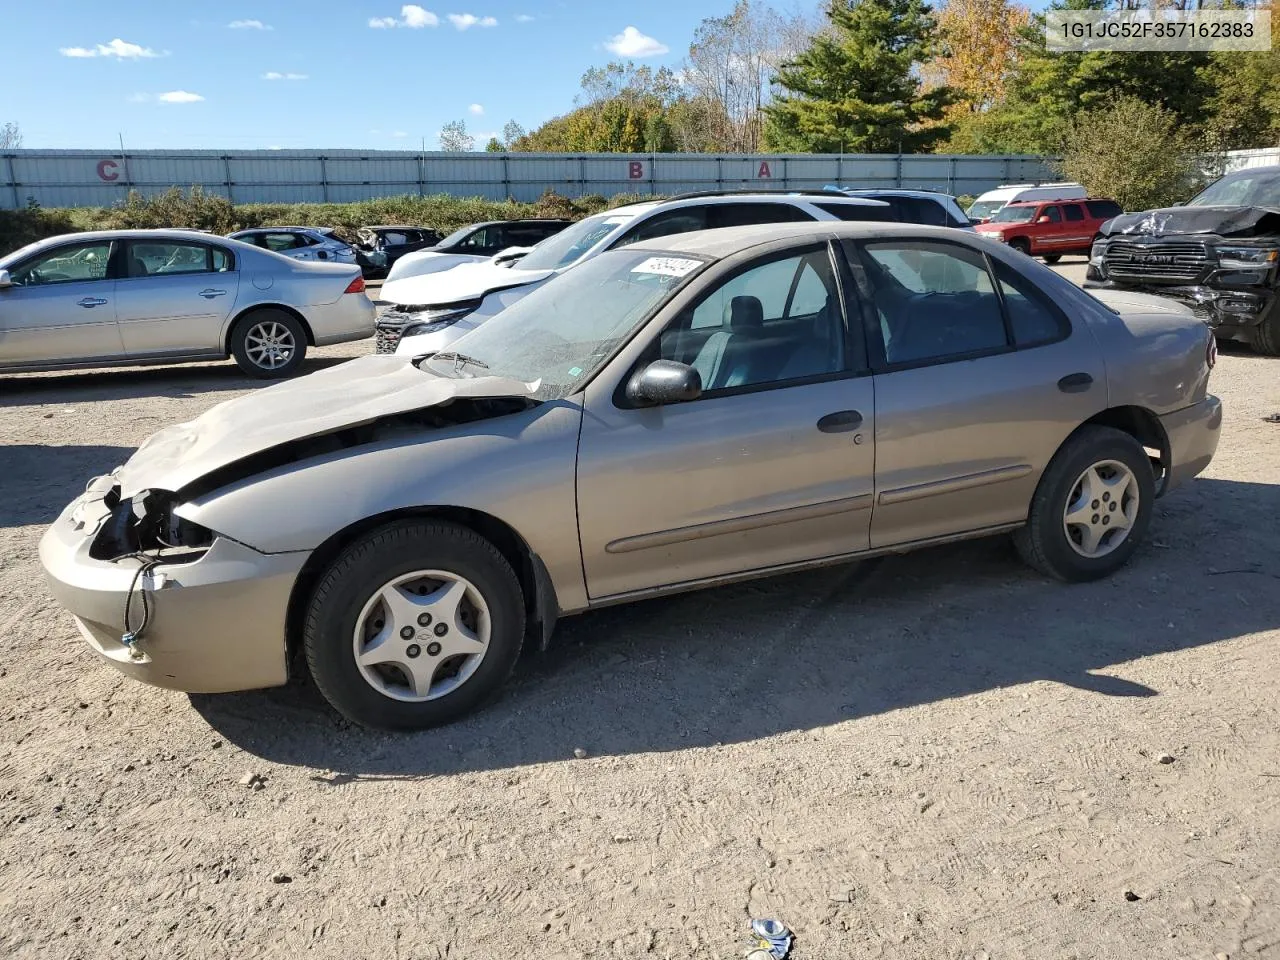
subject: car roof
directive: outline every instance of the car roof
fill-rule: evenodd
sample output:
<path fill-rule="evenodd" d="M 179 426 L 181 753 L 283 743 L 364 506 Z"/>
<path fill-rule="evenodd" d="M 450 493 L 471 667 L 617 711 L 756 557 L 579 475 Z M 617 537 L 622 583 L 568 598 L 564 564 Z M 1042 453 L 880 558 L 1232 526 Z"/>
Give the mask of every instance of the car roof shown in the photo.
<path fill-rule="evenodd" d="M 359 229 L 376 230 L 425 230 L 433 232 L 432 228 L 403 224 L 385 224 L 381 225 L 370 225 Z"/>
<path fill-rule="evenodd" d="M 844 194 L 853 198 L 883 196 L 913 197 L 938 201 L 948 199 L 954 199 L 953 196 L 944 192 L 919 189 L 895 188 L 853 188 L 851 189 L 841 189 Z"/>
<path fill-rule="evenodd" d="M 279 226 L 267 226 L 252 228 L 248 228 L 235 232 L 229 236 L 254 233 L 299 231 L 305 231 L 320 232 L 331 231 L 336 229 L 331 227 L 320 227 L 297 225 L 283 225 Z"/>
<path fill-rule="evenodd" d="M 208 232 L 186 229 L 164 228 L 166 229 L 128 229 L 91 231 L 63 234 L 41 240 L 39 245 L 51 245 L 71 241 L 87 241 L 109 239 L 179 239 L 203 242 L 220 241 L 228 239 Z"/>
<path fill-rule="evenodd" d="M 903 236 L 964 242 L 974 236 L 973 232 L 949 227 L 938 227 L 890 222 L 815 221 L 803 223 L 762 224 L 722 228 L 663 236 L 633 243 L 621 249 L 627 251 L 651 251 L 669 253 L 685 253 L 721 259 L 752 247 L 777 240 L 804 239 L 822 240 L 832 237 L 847 239 L 889 238 Z"/>

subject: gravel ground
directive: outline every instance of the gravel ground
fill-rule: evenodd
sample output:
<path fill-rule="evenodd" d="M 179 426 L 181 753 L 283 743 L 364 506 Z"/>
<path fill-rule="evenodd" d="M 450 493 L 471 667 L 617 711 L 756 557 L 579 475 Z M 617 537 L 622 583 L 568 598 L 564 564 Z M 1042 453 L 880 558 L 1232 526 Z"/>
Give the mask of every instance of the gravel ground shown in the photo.
<path fill-rule="evenodd" d="M 1280 955 L 1280 428 L 1261 418 L 1280 409 L 1279 363 L 1239 350 L 1225 353 L 1213 378 L 1227 411 L 1220 453 L 1204 477 L 1159 503 L 1150 540 L 1124 572 L 1102 583 L 1070 587 L 1045 581 L 1018 564 L 1006 540 L 988 540 L 590 614 L 561 624 L 553 651 L 524 664 L 503 699 L 450 729 L 403 737 L 370 733 L 338 721 L 307 682 L 255 694 L 190 697 L 130 683 L 96 661 L 46 594 L 35 559 L 39 533 L 91 475 L 116 465 L 149 433 L 254 387 L 229 364 L 3 378 L 0 396 L 0 953 L 7 957 L 397 957 L 741 957 L 749 916 L 779 916 L 796 930 L 795 958 L 1209 958 Z M 367 343 L 317 351 L 310 369 L 370 350 Z"/>

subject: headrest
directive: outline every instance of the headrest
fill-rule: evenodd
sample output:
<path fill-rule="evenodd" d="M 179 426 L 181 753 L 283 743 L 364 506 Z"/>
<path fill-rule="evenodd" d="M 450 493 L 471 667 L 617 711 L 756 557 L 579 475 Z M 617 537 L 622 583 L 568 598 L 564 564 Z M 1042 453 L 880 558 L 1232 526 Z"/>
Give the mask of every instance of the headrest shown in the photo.
<path fill-rule="evenodd" d="M 724 325 L 734 332 L 760 329 L 763 325 L 763 309 L 761 301 L 753 296 L 735 296 L 725 308 L 723 317 Z"/>

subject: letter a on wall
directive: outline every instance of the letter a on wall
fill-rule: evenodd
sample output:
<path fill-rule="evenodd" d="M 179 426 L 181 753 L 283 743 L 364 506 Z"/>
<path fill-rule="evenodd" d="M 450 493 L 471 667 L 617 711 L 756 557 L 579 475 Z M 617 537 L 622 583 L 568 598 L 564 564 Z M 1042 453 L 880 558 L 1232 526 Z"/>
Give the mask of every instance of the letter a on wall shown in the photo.
<path fill-rule="evenodd" d="M 770 166 L 768 161 L 762 161 L 759 166 L 757 177 L 760 179 L 767 179 L 772 178 Z"/>

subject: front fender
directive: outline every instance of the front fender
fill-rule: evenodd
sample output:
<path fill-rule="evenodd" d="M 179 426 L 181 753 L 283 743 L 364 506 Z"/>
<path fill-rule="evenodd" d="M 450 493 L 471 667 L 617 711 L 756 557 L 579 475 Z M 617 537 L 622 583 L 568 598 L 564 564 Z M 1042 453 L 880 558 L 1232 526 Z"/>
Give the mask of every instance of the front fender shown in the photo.
<path fill-rule="evenodd" d="M 270 554 L 312 550 L 346 528 L 374 516 L 422 507 L 460 507 L 489 514 L 512 527 L 544 562 L 564 611 L 587 606 L 577 527 L 575 480 L 577 441 L 583 409 L 576 400 L 560 400 L 498 418 L 438 428 L 390 426 L 370 442 L 295 462 L 235 481 L 182 504 L 174 511 L 184 518 Z"/>

